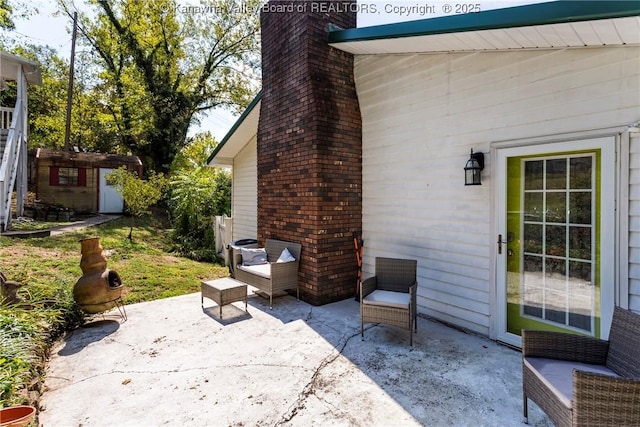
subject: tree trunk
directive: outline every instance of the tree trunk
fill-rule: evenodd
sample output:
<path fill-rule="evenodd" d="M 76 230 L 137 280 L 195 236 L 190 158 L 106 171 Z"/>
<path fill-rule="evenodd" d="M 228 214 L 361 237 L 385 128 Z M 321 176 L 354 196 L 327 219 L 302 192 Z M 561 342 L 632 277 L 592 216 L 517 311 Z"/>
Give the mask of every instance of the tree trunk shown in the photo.
<path fill-rule="evenodd" d="M 139 148 L 137 155 L 141 157 L 146 161 L 150 168 L 159 173 L 168 173 L 176 155 L 185 144 L 188 130 L 194 111 L 194 107 L 188 98 L 182 94 L 163 94 L 155 97 L 158 101 L 154 102 L 154 127 L 149 133 L 149 143 Z"/>
<path fill-rule="evenodd" d="M 131 216 L 130 231 L 128 236 L 128 240 L 129 238 L 130 242 L 133 242 L 132 235 L 133 228 L 134 224 L 134 217 L 132 214 Z"/>

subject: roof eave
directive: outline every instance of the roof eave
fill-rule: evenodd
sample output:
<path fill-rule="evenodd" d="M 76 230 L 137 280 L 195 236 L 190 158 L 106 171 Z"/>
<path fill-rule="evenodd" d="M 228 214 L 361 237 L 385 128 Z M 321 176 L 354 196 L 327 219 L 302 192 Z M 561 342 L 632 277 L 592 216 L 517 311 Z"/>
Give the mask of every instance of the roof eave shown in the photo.
<path fill-rule="evenodd" d="M 37 62 L 31 61 L 15 55 L 0 51 L 0 58 L 2 62 L 7 62 L 11 64 L 20 65 L 23 69 L 28 83 L 35 85 L 41 85 L 43 84 L 40 66 Z M 10 76 L 0 76 L 9 79 L 13 79 L 16 77 Z"/>
<path fill-rule="evenodd" d="M 574 22 L 635 16 L 640 15 L 640 1 L 556 1 L 471 13 L 440 17 L 414 21 L 367 27 L 330 31 L 328 36 L 329 44 L 336 44 L 348 42 L 410 37 L 519 27 Z"/>
<path fill-rule="evenodd" d="M 215 164 L 228 165 L 232 164 L 226 158 L 223 162 L 219 162 L 223 159 L 218 159 L 218 162 L 214 162 L 214 160 L 220 151 L 231 138 L 248 116 L 258 104 L 262 97 L 262 91 L 260 91 L 254 98 L 230 129 L 217 146 L 207 160 L 207 164 Z"/>

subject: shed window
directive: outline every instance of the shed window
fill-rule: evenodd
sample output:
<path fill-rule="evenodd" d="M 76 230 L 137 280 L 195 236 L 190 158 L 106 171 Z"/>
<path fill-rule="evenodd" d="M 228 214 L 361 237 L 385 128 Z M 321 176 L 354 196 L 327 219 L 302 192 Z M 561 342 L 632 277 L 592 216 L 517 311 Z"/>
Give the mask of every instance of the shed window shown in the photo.
<path fill-rule="evenodd" d="M 86 168 L 55 167 L 50 167 L 50 186 L 78 186 L 82 187 L 86 186 Z"/>

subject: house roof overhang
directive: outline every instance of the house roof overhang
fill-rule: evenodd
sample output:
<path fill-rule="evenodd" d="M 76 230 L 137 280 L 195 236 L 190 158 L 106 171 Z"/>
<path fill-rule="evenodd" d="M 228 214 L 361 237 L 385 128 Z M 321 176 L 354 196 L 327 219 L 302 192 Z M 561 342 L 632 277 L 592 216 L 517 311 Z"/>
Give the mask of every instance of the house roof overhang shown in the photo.
<path fill-rule="evenodd" d="M 463 51 L 498 51 L 514 49 L 545 49 L 575 47 L 622 45 L 640 45 L 640 1 L 554 1 L 467 14 L 454 15 L 415 21 L 359 28 L 329 31 L 328 41 L 330 45 L 341 50 L 355 54 L 428 53 Z M 209 165 L 231 165 L 235 156 L 257 132 L 260 109 L 261 93 L 259 93 L 218 145 L 208 160 Z"/>
<path fill-rule="evenodd" d="M 27 60 L 18 56 L 6 53 L 7 52 L 0 52 L 0 77 L 6 80 L 17 80 L 18 67 L 22 67 L 26 79 L 29 84 L 42 85 L 42 77 L 39 64 L 35 62 Z"/>
<path fill-rule="evenodd" d="M 259 92 L 249 105 L 220 142 L 208 159 L 209 166 L 228 166 L 233 165 L 233 160 L 240 151 L 257 133 L 262 92 Z"/>
<path fill-rule="evenodd" d="M 341 50 L 355 54 L 432 53 L 462 51 L 496 51 L 516 49 L 552 49 L 557 48 L 640 44 L 640 1 L 554 1 L 473 13 L 461 14 L 386 25 L 329 31 L 329 44 Z"/>

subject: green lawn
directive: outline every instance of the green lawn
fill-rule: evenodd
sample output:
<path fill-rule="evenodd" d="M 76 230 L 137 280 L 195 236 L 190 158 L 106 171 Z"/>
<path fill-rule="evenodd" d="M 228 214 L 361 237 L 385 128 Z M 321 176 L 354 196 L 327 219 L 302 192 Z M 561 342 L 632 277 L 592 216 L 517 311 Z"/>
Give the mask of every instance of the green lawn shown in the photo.
<path fill-rule="evenodd" d="M 47 238 L 15 239 L 0 237 L 0 269 L 9 280 L 21 281 L 25 286 L 18 293 L 25 300 L 22 307 L 0 305 L 0 407 L 22 404 L 35 404 L 40 393 L 43 364 L 50 346 L 63 332 L 80 324 L 84 318 L 72 299 L 73 287 L 82 274 L 79 264 L 81 256 L 79 240 L 88 237 L 99 237 L 109 268 L 117 271 L 124 284 L 123 299 L 126 304 L 165 298 L 199 291 L 200 280 L 227 276 L 229 271 L 223 265 L 193 261 L 167 252 L 169 231 L 167 223 L 159 216 L 136 219 L 132 243 L 127 239 L 131 219 L 123 218 L 72 233 Z"/>

